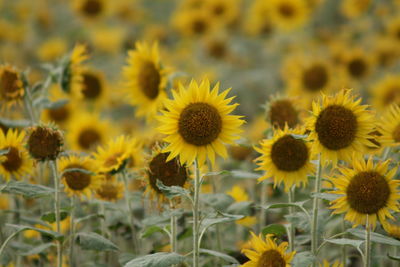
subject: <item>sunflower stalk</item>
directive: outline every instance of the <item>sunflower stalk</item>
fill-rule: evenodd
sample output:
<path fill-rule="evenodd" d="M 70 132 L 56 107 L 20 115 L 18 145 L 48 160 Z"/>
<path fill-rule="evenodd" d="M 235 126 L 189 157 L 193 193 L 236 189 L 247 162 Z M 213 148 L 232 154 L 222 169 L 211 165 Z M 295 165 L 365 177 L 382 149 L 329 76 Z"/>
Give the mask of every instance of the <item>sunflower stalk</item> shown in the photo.
<path fill-rule="evenodd" d="M 319 199 L 318 194 L 320 193 L 321 189 L 321 174 L 322 170 L 321 161 L 321 157 L 319 153 L 317 163 L 317 170 L 315 180 L 315 193 L 313 203 L 313 215 L 311 229 L 311 250 L 312 254 L 316 257 L 313 263 L 313 267 L 317 267 L 317 259 L 318 237 L 318 217 Z"/>
<path fill-rule="evenodd" d="M 290 226 L 289 244 L 289 247 L 290 251 L 294 251 L 295 247 L 295 227 L 293 223 Z M 289 191 L 288 196 L 288 201 L 289 203 L 293 203 L 294 201 L 294 193 L 295 195 L 294 188 L 295 190 L 294 186 L 292 186 Z M 291 216 L 294 212 L 294 207 L 290 206 L 289 209 L 289 213 Z"/>
<path fill-rule="evenodd" d="M 170 222 L 170 238 L 171 252 L 177 252 L 177 218 L 175 214 L 174 213 L 174 205 L 173 200 L 170 200 L 170 209 L 171 213 Z"/>
<path fill-rule="evenodd" d="M 343 266 L 346 266 L 347 256 L 347 250 L 346 245 L 343 245 L 342 248 L 342 260 Z M 345 220 L 343 219 L 341 224 L 342 228 L 342 232 L 344 233 L 346 231 Z"/>
<path fill-rule="evenodd" d="M 199 239 L 199 222 L 200 224 L 199 215 L 199 204 L 200 182 L 200 170 L 198 164 L 198 160 L 196 159 L 194 164 L 195 170 L 194 190 L 193 207 L 193 267 L 199 267 L 199 246 L 200 248 Z"/>
<path fill-rule="evenodd" d="M 71 206 L 72 208 L 70 218 L 70 241 L 69 258 L 69 262 L 71 266 L 72 267 L 76 266 L 75 265 L 74 258 L 74 244 L 75 226 L 75 215 L 76 203 L 75 198 L 73 195 L 71 198 Z"/>
<path fill-rule="evenodd" d="M 52 174 L 54 179 L 55 199 L 54 204 L 54 208 L 56 223 L 56 229 L 57 233 L 60 233 L 60 208 L 59 187 L 59 179 L 57 171 L 57 164 L 56 160 L 51 160 L 50 163 Z M 58 267 L 62 267 L 62 245 L 60 240 L 58 240 L 56 244 L 57 246 L 57 265 Z"/>
<path fill-rule="evenodd" d="M 266 181 L 263 181 L 261 187 L 261 197 L 260 204 L 261 206 L 266 204 L 267 200 L 267 189 L 268 185 Z M 259 232 L 261 232 L 261 231 L 265 225 L 266 219 L 266 209 L 262 208 L 261 208 L 260 212 L 259 225 Z"/>
<path fill-rule="evenodd" d="M 365 252 L 364 267 L 370 267 L 371 265 L 371 228 L 372 228 L 369 221 L 369 216 L 367 213 L 366 218 L 366 228 L 365 247 Z"/>
<path fill-rule="evenodd" d="M 134 248 L 134 253 L 137 254 L 139 253 L 139 244 L 138 242 L 136 230 L 134 222 L 133 211 L 131 204 L 129 192 L 128 188 L 129 188 L 127 176 L 125 170 L 123 170 L 122 173 L 122 178 L 124 183 L 125 191 L 125 197 L 126 205 L 128 212 L 128 217 L 131 230 L 132 240 Z"/>

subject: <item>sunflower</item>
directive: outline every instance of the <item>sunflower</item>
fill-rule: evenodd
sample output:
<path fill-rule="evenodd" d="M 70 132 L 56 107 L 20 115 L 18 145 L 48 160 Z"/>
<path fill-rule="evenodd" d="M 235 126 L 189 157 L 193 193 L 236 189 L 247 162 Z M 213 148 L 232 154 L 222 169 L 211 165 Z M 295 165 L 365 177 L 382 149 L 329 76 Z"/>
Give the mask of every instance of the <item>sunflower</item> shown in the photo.
<path fill-rule="evenodd" d="M 103 145 L 109 137 L 113 135 L 113 129 L 110 122 L 106 120 L 101 120 L 97 114 L 93 114 L 79 111 L 80 116 L 76 117 L 76 120 L 70 122 L 67 128 L 67 134 L 66 138 L 71 148 L 71 149 L 75 150 L 88 152 L 89 151 L 93 151 L 97 145 Z"/>
<path fill-rule="evenodd" d="M 374 57 L 366 51 L 360 48 L 350 49 L 347 47 L 345 51 L 344 50 L 342 54 L 341 63 L 342 71 L 347 78 L 354 82 L 357 82 L 362 80 L 369 76 L 372 71 L 374 66 L 375 66 Z"/>
<path fill-rule="evenodd" d="M 156 197 L 161 201 L 165 200 L 162 192 L 157 185 L 157 179 L 161 182 L 166 186 L 176 186 L 183 187 L 187 186 L 187 182 L 189 178 L 189 173 L 187 167 L 183 164 L 182 166 L 177 158 L 169 159 L 170 152 L 163 153 L 159 147 L 156 147 L 153 152 L 153 154 L 148 161 L 146 170 L 146 174 L 148 185 L 145 192 L 146 194 L 150 194 L 151 198 Z"/>
<path fill-rule="evenodd" d="M 23 99 L 24 93 L 23 83 L 21 79 L 20 74 L 14 67 L 7 65 L 0 65 L 0 104 L 2 107 L 1 109 L 9 107 L 19 103 Z"/>
<path fill-rule="evenodd" d="M 343 0 L 341 3 L 341 13 L 347 17 L 347 18 L 352 19 L 356 18 L 366 13 L 370 7 L 372 2 L 371 0 Z"/>
<path fill-rule="evenodd" d="M 294 98 L 279 96 L 272 96 L 270 100 L 266 106 L 266 113 L 267 121 L 269 121 L 272 127 L 282 129 L 287 125 L 291 128 L 295 128 L 297 126 L 301 123 L 301 113 L 299 109 L 301 105 L 298 100 L 299 99 Z"/>
<path fill-rule="evenodd" d="M 374 54 L 374 61 L 378 64 L 383 67 L 389 67 L 395 65 L 398 61 L 400 54 L 397 41 L 392 39 L 388 37 L 375 36 L 374 39 L 375 40 L 374 45 L 373 56 Z"/>
<path fill-rule="evenodd" d="M 75 105 L 69 100 L 70 96 L 60 89 L 58 85 L 55 85 L 50 88 L 49 93 L 49 100 L 53 102 L 61 101 L 66 99 L 68 102 L 60 106 L 50 109 L 46 109 L 42 110 L 41 119 L 45 122 L 58 124 L 57 125 L 64 128 L 70 121 L 74 116 L 75 109 Z"/>
<path fill-rule="evenodd" d="M 383 77 L 385 78 L 380 79 L 376 84 L 372 86 L 371 90 L 372 98 L 372 103 L 375 108 L 380 111 L 388 110 L 391 104 L 395 104 L 400 105 L 400 75 L 387 75 Z"/>
<path fill-rule="evenodd" d="M 103 0 L 74 0 L 73 3 L 73 7 L 78 14 L 83 18 L 88 21 L 92 21 L 96 20 L 100 18 L 106 13 L 107 9 L 107 2 L 109 1 Z"/>
<path fill-rule="evenodd" d="M 20 179 L 26 175 L 32 172 L 33 166 L 33 162 L 30 158 L 28 153 L 24 146 L 25 133 L 23 132 L 17 133 L 19 132 L 9 129 L 6 135 L 0 130 L 0 150 L 8 150 L 8 152 L 0 156 L 0 174 L 7 182 L 12 177 L 16 179 Z"/>
<path fill-rule="evenodd" d="M 104 174 L 105 178 L 103 182 L 101 183 L 100 187 L 96 189 L 95 194 L 97 198 L 106 201 L 115 202 L 122 198 L 123 196 L 124 189 L 124 185 L 122 182 L 118 182 L 115 178 L 115 177 L 110 174 Z"/>
<path fill-rule="evenodd" d="M 321 267 L 344 267 L 343 263 L 341 263 L 338 261 L 337 260 L 335 261 L 331 264 L 325 259 L 324 259 L 322 264 L 318 265 Z"/>
<path fill-rule="evenodd" d="M 338 189 L 330 193 L 341 195 L 339 198 L 331 202 L 331 209 L 336 209 L 332 212 L 335 214 L 346 213 L 345 219 L 351 222 L 356 226 L 360 224 L 366 225 L 367 215 L 369 224 L 375 229 L 377 219 L 384 224 L 387 218 L 394 219 L 389 211 L 399 211 L 398 204 L 398 200 L 400 197 L 398 187 L 400 181 L 392 179 L 396 173 L 397 168 L 393 168 L 388 171 L 389 160 L 384 162 L 380 162 L 374 166 L 372 156 L 367 160 L 353 158 L 353 168 L 339 167 L 340 175 L 332 180 L 333 184 Z"/>
<path fill-rule="evenodd" d="M 82 68 L 80 75 L 82 79 L 78 86 L 74 87 L 75 92 L 72 93 L 79 99 L 89 104 L 94 104 L 98 106 L 104 103 L 107 99 L 108 92 L 106 84 L 105 78 L 102 72 L 95 70 L 87 68 Z"/>
<path fill-rule="evenodd" d="M 64 139 L 62 132 L 54 127 L 38 125 L 39 126 L 32 127 L 28 129 L 27 149 L 32 158 L 38 161 L 56 160 L 60 153 L 63 151 Z"/>
<path fill-rule="evenodd" d="M 63 71 L 62 75 L 61 84 L 61 88 L 67 93 L 79 91 L 82 85 L 81 84 L 83 79 L 81 74 L 83 69 L 82 62 L 88 59 L 87 48 L 86 46 L 81 44 L 77 44 L 74 48 L 68 59 L 67 64 Z"/>
<path fill-rule="evenodd" d="M 391 19 L 386 27 L 387 29 L 386 28 L 389 37 L 396 41 L 396 42 L 400 42 L 400 19 L 397 15 L 395 18 Z"/>
<path fill-rule="evenodd" d="M 252 237 L 249 243 L 252 249 L 242 249 L 242 253 L 243 253 L 251 260 L 240 266 L 247 267 L 264 267 L 270 266 L 289 267 L 291 266 L 290 262 L 291 262 L 296 252 L 294 251 L 287 254 L 286 251 L 288 246 L 288 242 L 283 242 L 278 245 L 275 239 L 272 238 L 273 235 L 269 234 L 265 236 L 265 240 L 261 237 L 261 233 L 258 237 L 252 231 L 251 233 Z"/>
<path fill-rule="evenodd" d="M 90 37 L 94 45 L 95 43 L 95 49 L 101 52 L 109 53 L 114 55 L 120 52 L 122 48 L 123 42 L 126 36 L 126 32 L 123 28 L 117 27 L 106 27 L 102 26 L 90 32 Z"/>
<path fill-rule="evenodd" d="M 374 146 L 369 140 L 370 134 L 374 129 L 374 118 L 372 112 L 367 109 L 368 105 L 360 105 L 361 98 L 356 100 L 352 94 L 352 90 L 343 89 L 334 96 L 329 96 L 323 95 L 321 100 L 317 102 L 313 102 L 312 109 L 312 114 L 307 121 L 307 127 L 310 132 L 308 139 L 313 141 L 312 150 L 313 154 L 321 153 L 321 163 L 326 164 L 332 161 L 333 165 L 336 165 L 338 160 L 351 160 L 354 152 L 356 157 L 361 155 L 366 146 Z"/>
<path fill-rule="evenodd" d="M 137 140 L 132 138 L 128 138 L 125 136 L 120 136 L 115 139 L 107 143 L 105 148 L 98 146 L 96 154 L 95 152 L 94 157 L 99 167 L 98 172 L 115 174 L 123 170 L 126 166 L 133 153 L 138 153 L 138 145 Z"/>
<path fill-rule="evenodd" d="M 163 102 L 167 97 L 166 90 L 165 92 L 167 81 L 167 70 L 161 66 L 158 45 L 156 42 L 151 46 L 145 43 L 136 42 L 136 50 L 129 51 L 127 60 L 128 66 L 124 67 L 123 72 L 126 82 L 126 93 L 130 96 L 131 102 L 137 108 L 136 112 L 137 116 L 152 119 L 163 106 Z"/>
<path fill-rule="evenodd" d="M 67 49 L 67 44 L 66 40 L 63 39 L 58 37 L 54 37 L 44 40 L 44 41 L 40 46 L 37 51 L 37 57 L 42 61 L 53 61 L 59 59 L 62 55 L 66 53 Z"/>
<path fill-rule="evenodd" d="M 380 126 L 379 128 L 382 135 L 379 139 L 384 145 L 397 146 L 400 142 L 400 107 L 397 105 L 392 105 L 389 109 L 384 115 L 381 120 Z"/>
<path fill-rule="evenodd" d="M 400 226 L 396 224 L 394 224 L 387 222 L 383 222 L 382 225 L 387 234 L 392 237 L 396 239 L 400 240 Z"/>
<path fill-rule="evenodd" d="M 307 21 L 309 17 L 309 9 L 305 0 L 268 0 L 269 7 L 271 11 L 271 22 L 278 28 L 284 30 L 292 30 L 296 28 L 303 26 Z"/>
<path fill-rule="evenodd" d="M 240 13 L 240 0 L 206 0 L 204 4 L 204 8 L 207 9 L 210 14 L 210 17 L 218 23 L 222 24 L 223 25 L 229 25 L 233 24 L 237 20 Z"/>
<path fill-rule="evenodd" d="M 274 186 L 279 186 L 282 181 L 284 183 L 286 193 L 294 185 L 299 186 L 307 184 L 307 174 L 314 172 L 314 166 L 311 162 L 311 145 L 303 139 L 296 137 L 296 135 L 300 135 L 304 133 L 303 129 L 299 128 L 289 130 L 287 124 L 283 130 L 277 129 L 271 139 L 261 141 L 261 148 L 254 147 L 262 155 L 256 159 L 259 166 L 256 170 L 262 170 L 266 171 L 265 175 L 259 178 L 258 181 L 262 181 L 269 178 L 274 177 Z"/>
<path fill-rule="evenodd" d="M 271 11 L 269 7 L 268 2 L 263 0 L 256 0 L 252 2 L 252 3 L 246 16 L 246 23 L 245 28 L 246 32 L 252 35 L 268 35 L 272 33 L 274 27 L 271 21 L 270 15 Z"/>
<path fill-rule="evenodd" d="M 173 18 L 172 24 L 181 34 L 187 36 L 191 37 L 196 36 L 204 36 L 212 33 L 215 29 L 216 24 L 213 21 L 210 13 L 204 9 L 184 10 L 177 13 Z"/>
<path fill-rule="evenodd" d="M 228 115 L 235 109 L 238 104 L 229 104 L 234 97 L 224 99 L 231 89 L 227 89 L 219 95 L 219 84 L 216 84 L 211 91 L 208 79 L 202 81 L 200 85 L 193 79 L 188 88 L 184 88 L 182 84 L 179 85 L 179 91 L 173 90 L 174 99 L 165 101 L 165 105 L 167 109 L 162 111 L 163 115 L 158 117 L 160 124 L 158 130 L 162 133 L 168 135 L 164 139 L 169 145 L 165 148 L 164 152 L 171 152 L 167 159 L 170 160 L 179 155 L 181 164 L 187 163 L 189 166 L 197 158 L 200 165 L 204 163 L 207 157 L 213 165 L 215 161 L 215 152 L 225 158 L 227 157 L 227 151 L 223 143 L 233 144 L 234 140 L 239 139 L 238 135 L 241 131 L 240 126 L 244 123 L 241 116 Z"/>
<path fill-rule="evenodd" d="M 99 189 L 103 181 L 103 176 L 94 174 L 95 171 L 97 171 L 96 167 L 96 163 L 91 158 L 87 157 L 81 157 L 72 155 L 59 159 L 58 170 L 61 175 L 61 179 L 65 187 L 64 189 L 69 196 L 75 195 L 79 197 L 83 195 L 90 198 L 93 190 Z M 78 170 L 72 170 L 74 169 L 80 169 Z"/>

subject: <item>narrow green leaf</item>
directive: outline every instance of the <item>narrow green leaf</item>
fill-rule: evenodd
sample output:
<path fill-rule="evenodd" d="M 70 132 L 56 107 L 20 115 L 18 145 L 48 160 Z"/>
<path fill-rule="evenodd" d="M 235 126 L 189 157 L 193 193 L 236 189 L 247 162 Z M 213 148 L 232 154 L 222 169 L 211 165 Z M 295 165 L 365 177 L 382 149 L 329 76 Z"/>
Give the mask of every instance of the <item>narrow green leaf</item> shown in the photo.
<path fill-rule="evenodd" d="M 231 196 L 221 193 L 217 193 L 219 194 L 202 194 L 201 197 L 202 201 L 217 210 L 224 210 L 235 201 L 234 200 Z"/>
<path fill-rule="evenodd" d="M 33 230 L 50 237 L 57 240 L 63 240 L 64 236 L 63 235 L 53 231 L 47 230 L 42 229 L 30 226 L 19 225 L 11 224 L 6 224 L 6 225 L 15 229 L 18 231 L 20 231 Z"/>
<path fill-rule="evenodd" d="M 10 149 L 2 149 L 4 150 L 0 150 L 0 156 L 8 154 L 9 150 Z"/>
<path fill-rule="evenodd" d="M 78 233 L 76 237 L 76 241 L 79 246 L 83 249 L 85 250 L 106 251 L 117 251 L 119 250 L 117 246 L 109 240 L 98 234 L 93 232 L 88 232 L 90 233 Z"/>
<path fill-rule="evenodd" d="M 400 241 L 397 240 L 393 238 L 376 233 L 371 233 L 371 238 L 372 242 L 383 244 L 385 244 L 395 246 L 400 246 Z M 365 230 L 358 228 L 352 228 L 347 230 L 347 232 L 359 238 L 365 238 Z"/>
<path fill-rule="evenodd" d="M 337 199 L 341 196 L 337 194 L 325 193 L 313 193 L 315 192 L 311 193 L 311 197 L 313 197 L 317 196 L 318 198 L 330 201 L 332 201 Z"/>
<path fill-rule="evenodd" d="M 274 209 L 279 208 L 296 207 L 303 208 L 303 206 L 306 202 L 310 201 L 308 200 L 304 201 L 291 203 L 278 203 L 272 204 L 261 206 L 264 209 Z"/>
<path fill-rule="evenodd" d="M 257 179 L 261 177 L 262 175 L 256 173 L 248 172 L 240 170 L 232 170 L 230 173 L 233 178 L 244 179 Z"/>
<path fill-rule="evenodd" d="M 21 255 L 26 256 L 32 255 L 36 255 L 41 253 L 45 251 L 49 248 L 55 245 L 52 243 L 46 243 L 38 246 L 35 246 L 31 249 L 30 250 L 23 253 L 21 253 Z"/>
<path fill-rule="evenodd" d="M 267 226 L 262 229 L 262 234 L 264 235 L 269 234 L 273 234 L 279 237 L 279 236 L 283 236 L 286 235 L 286 229 L 283 225 L 277 224 L 272 224 Z"/>
<path fill-rule="evenodd" d="M 231 263 L 235 264 L 239 264 L 239 263 L 236 259 L 231 256 L 224 253 L 212 250 L 204 249 L 200 249 L 200 253 L 207 254 L 223 259 L 228 262 Z"/>
<path fill-rule="evenodd" d="M 171 267 L 172 265 L 179 264 L 183 262 L 185 258 L 183 256 L 176 253 L 158 252 L 160 253 L 151 254 L 134 259 L 128 262 L 124 267 Z"/>
<path fill-rule="evenodd" d="M 154 234 L 154 233 L 161 232 L 165 233 L 162 227 L 156 226 L 158 225 L 154 225 L 149 227 L 148 227 L 143 230 L 141 234 L 141 238 L 146 238 Z"/>
<path fill-rule="evenodd" d="M 23 195 L 24 197 L 31 198 L 39 198 L 44 196 L 51 195 L 54 193 L 54 189 L 45 186 L 16 181 L 11 181 L 8 183 L 3 187 L 2 188 L 1 192 L 10 194 L 14 194 Z"/>
<path fill-rule="evenodd" d="M 184 196 L 190 198 L 190 192 L 186 189 L 182 187 L 178 186 L 166 186 L 159 180 L 157 180 L 156 184 L 158 188 L 162 191 L 165 196 L 170 199 L 174 198 L 178 196 Z"/>
<path fill-rule="evenodd" d="M 340 245 L 348 245 L 352 246 L 356 248 L 359 248 L 364 242 L 364 240 L 357 240 L 345 238 L 339 238 L 337 239 L 326 239 L 325 241 L 329 243 Z"/>
<path fill-rule="evenodd" d="M 400 261 L 400 256 L 392 256 L 388 253 L 387 255 L 389 259 L 397 261 Z"/>

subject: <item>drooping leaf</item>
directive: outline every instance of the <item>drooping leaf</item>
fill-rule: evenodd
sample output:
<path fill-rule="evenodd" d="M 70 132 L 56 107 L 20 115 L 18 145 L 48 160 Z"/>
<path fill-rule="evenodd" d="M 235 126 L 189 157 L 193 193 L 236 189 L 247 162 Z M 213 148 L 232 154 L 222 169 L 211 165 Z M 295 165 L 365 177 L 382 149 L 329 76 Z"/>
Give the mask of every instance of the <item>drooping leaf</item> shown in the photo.
<path fill-rule="evenodd" d="M 282 236 L 286 235 L 286 230 L 285 226 L 278 224 L 272 224 L 263 228 L 261 232 L 262 232 L 263 235 L 269 234 L 273 234 L 277 236 Z"/>
<path fill-rule="evenodd" d="M 31 125 L 31 122 L 28 120 L 11 120 L 4 118 L 0 118 L 0 123 L 5 126 L 11 128 L 23 128 L 27 127 Z"/>
<path fill-rule="evenodd" d="M 229 172 L 233 178 L 244 179 L 257 179 L 261 177 L 262 175 L 256 173 L 248 172 L 240 170 L 233 170 Z"/>
<path fill-rule="evenodd" d="M 180 196 L 191 198 L 190 193 L 188 190 L 182 187 L 178 186 L 167 186 L 163 184 L 160 180 L 157 180 L 156 184 L 158 188 L 162 191 L 165 196 L 170 199 Z"/>
<path fill-rule="evenodd" d="M 158 252 L 160 253 L 151 254 L 140 257 L 132 260 L 127 263 L 124 267 L 170 267 L 175 264 L 179 264 L 183 262 L 185 258 L 183 256 L 176 253 Z"/>
<path fill-rule="evenodd" d="M 98 234 L 93 232 L 88 232 L 90 233 L 78 233 L 76 237 L 76 241 L 79 246 L 83 249 L 85 250 L 106 251 L 117 251 L 119 250 L 117 246 L 109 240 Z"/>
<path fill-rule="evenodd" d="M 376 233 L 372 232 L 374 233 L 371 233 L 371 241 L 377 243 L 390 245 L 395 246 L 400 246 L 400 241 L 390 237 L 382 235 L 383 234 Z M 352 229 L 348 229 L 347 232 L 361 239 L 361 238 L 364 239 L 365 237 L 365 230 L 357 228 L 350 228 Z"/>
<path fill-rule="evenodd" d="M 357 240 L 345 238 L 339 238 L 337 239 L 326 239 L 325 241 L 329 243 L 340 245 L 348 245 L 352 246 L 356 248 L 359 248 L 364 242 L 364 240 Z"/>
<path fill-rule="evenodd" d="M 244 201 L 240 202 L 235 202 L 230 205 L 226 210 L 227 213 L 232 214 L 251 215 L 252 208 L 254 205 L 252 202 Z"/>
<path fill-rule="evenodd" d="M 200 227 L 203 231 L 204 230 L 209 227 L 216 224 L 230 222 L 238 220 L 243 218 L 246 216 L 240 215 L 235 215 L 219 212 L 212 217 L 203 219 L 200 225 Z"/>
<path fill-rule="evenodd" d="M 41 185 L 27 183 L 23 182 L 15 181 L 11 181 L 0 188 L 2 188 L 1 192 L 10 194 L 14 194 L 23 195 L 24 197 L 31 198 L 38 198 L 54 194 L 54 189 Z"/>
<path fill-rule="evenodd" d="M 41 253 L 45 251 L 49 248 L 55 245 L 52 243 L 46 243 L 38 246 L 35 246 L 31 249 L 25 252 L 21 253 L 21 255 L 26 256 L 32 255 L 36 255 Z"/>
<path fill-rule="evenodd" d="M 217 193 L 219 194 L 202 194 L 201 197 L 202 201 L 209 205 L 215 209 L 221 211 L 225 210 L 226 208 L 234 202 L 233 198 L 231 196 L 221 193 Z"/>
<path fill-rule="evenodd" d="M 396 261 L 400 261 L 400 256 L 393 256 L 388 253 L 387 256 L 389 259 Z"/>
<path fill-rule="evenodd" d="M 200 249 L 200 253 L 207 254 L 223 259 L 228 262 L 231 263 L 235 264 L 239 264 L 239 263 L 236 259 L 231 256 L 224 253 L 212 250 L 204 249 Z"/>
<path fill-rule="evenodd" d="M 20 225 L 10 224 L 6 224 L 6 225 L 19 231 L 33 230 L 57 240 L 63 240 L 64 236 L 63 235 L 53 231 L 47 230 L 42 229 L 30 226 Z"/>
<path fill-rule="evenodd" d="M 9 153 L 9 149 L 7 148 L 8 149 L 4 149 L 0 150 L 0 156 L 5 155 Z"/>
<path fill-rule="evenodd" d="M 306 252 L 302 252 L 296 253 L 292 263 L 294 267 L 309 267 L 313 262 L 315 257 L 314 256 L 311 252 L 307 251 Z"/>
<path fill-rule="evenodd" d="M 291 203 L 277 203 L 266 205 L 261 206 L 262 208 L 267 209 L 285 208 L 290 207 L 294 207 L 303 208 L 303 206 L 308 200 L 304 201 L 303 201 Z"/>
<path fill-rule="evenodd" d="M 163 232 L 165 233 L 163 228 L 159 226 L 155 225 L 148 227 L 144 229 L 141 233 L 141 238 L 146 238 L 154 234 L 155 233 L 159 232 Z"/>

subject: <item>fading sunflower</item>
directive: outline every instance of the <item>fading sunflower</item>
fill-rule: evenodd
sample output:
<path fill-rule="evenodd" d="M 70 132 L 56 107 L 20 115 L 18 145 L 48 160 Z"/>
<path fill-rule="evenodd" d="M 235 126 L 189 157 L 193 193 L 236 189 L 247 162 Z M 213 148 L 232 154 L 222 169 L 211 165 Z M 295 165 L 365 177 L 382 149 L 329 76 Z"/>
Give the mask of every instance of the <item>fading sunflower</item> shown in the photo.
<path fill-rule="evenodd" d="M 28 151 L 25 148 L 24 137 L 25 139 L 25 133 L 16 131 L 9 129 L 6 135 L 0 130 L 0 150 L 7 150 L 8 152 L 0 156 L 0 174 L 7 182 L 12 178 L 18 179 L 18 180 L 31 173 L 33 169 L 33 161 L 30 159 Z"/>
<path fill-rule="evenodd" d="M 298 28 L 302 26 L 306 23 L 310 16 L 309 15 L 310 10 L 309 9 L 306 0 L 272 0 L 268 1 L 271 12 L 271 22 L 278 28 L 284 30 L 292 30 Z"/>
<path fill-rule="evenodd" d="M 111 202 L 115 202 L 122 198 L 124 193 L 124 185 L 123 183 L 118 181 L 110 174 L 104 174 L 105 178 L 99 187 L 95 190 L 95 194 L 97 198 L 102 200 Z"/>
<path fill-rule="evenodd" d="M 378 111 L 388 110 L 391 105 L 394 104 L 400 105 L 400 76 L 396 75 L 386 75 L 374 85 L 371 89 L 372 99 L 372 103 L 375 109 L 380 110 Z"/>
<path fill-rule="evenodd" d="M 343 160 L 350 161 L 354 153 L 357 156 L 361 156 L 366 146 L 373 146 L 369 139 L 371 133 L 374 129 L 374 118 L 372 112 L 367 109 L 368 105 L 361 105 L 361 98 L 356 99 L 352 94 L 352 90 L 343 89 L 333 96 L 329 96 L 323 95 L 321 100 L 317 102 L 313 102 L 312 109 L 312 114 L 307 121 L 307 127 L 310 132 L 308 139 L 313 142 L 312 147 L 313 154 L 317 154 L 321 153 L 321 163 L 325 165 L 331 162 L 336 165 L 338 160 Z"/>
<path fill-rule="evenodd" d="M 64 139 L 62 132 L 56 128 L 49 126 L 37 125 L 39 126 L 32 127 L 28 129 L 27 149 L 32 158 L 38 161 L 45 161 L 56 160 L 59 155 L 63 151 Z"/>
<path fill-rule="evenodd" d="M 58 170 L 61 175 L 61 179 L 64 185 L 64 189 L 69 196 L 75 195 L 79 197 L 85 196 L 90 198 L 93 190 L 100 188 L 103 180 L 103 176 L 95 174 L 96 168 L 96 164 L 91 158 L 87 157 L 81 157 L 72 155 L 59 159 Z"/>
<path fill-rule="evenodd" d="M 136 139 L 125 137 L 127 136 L 120 136 L 115 139 L 107 143 L 105 147 L 99 146 L 94 156 L 98 166 L 98 172 L 115 174 L 121 171 L 125 168 L 133 153 L 139 153 L 138 144 Z"/>
<path fill-rule="evenodd" d="M 0 65 L 0 102 L 1 106 L 0 110 L 11 107 L 16 104 L 19 104 L 22 100 L 25 92 L 23 87 L 23 83 L 21 79 L 20 74 L 14 67 L 7 65 Z"/>
<path fill-rule="evenodd" d="M 159 53 L 158 44 L 155 43 L 151 46 L 145 43 L 136 42 L 136 50 L 132 50 L 128 52 L 128 57 L 127 61 L 128 65 L 124 67 L 123 74 L 126 81 L 126 92 L 130 98 L 132 104 L 137 108 L 136 112 L 137 116 L 152 119 L 163 106 L 163 102 L 167 97 L 166 90 L 165 92 L 167 81 L 167 71 L 161 64 Z"/>
<path fill-rule="evenodd" d="M 381 121 L 379 129 L 382 134 L 382 135 L 379 139 L 382 143 L 384 145 L 392 146 L 396 146 L 400 144 L 400 107 L 397 105 L 392 105 L 382 118 Z"/>
<path fill-rule="evenodd" d="M 179 91 L 173 90 L 174 99 L 165 101 L 166 110 L 162 110 L 163 116 L 158 117 L 160 124 L 158 130 L 162 133 L 168 135 L 163 139 L 169 144 L 163 152 L 171 152 L 167 159 L 170 160 L 178 156 L 182 164 L 186 163 L 190 165 L 197 159 L 201 166 L 208 158 L 213 165 L 215 161 L 215 152 L 225 158 L 227 157 L 227 151 L 223 143 L 233 144 L 235 139 L 240 139 L 238 135 L 241 131 L 240 127 L 244 122 L 242 116 L 228 115 L 235 109 L 238 104 L 230 104 L 234 97 L 224 99 L 231 89 L 227 89 L 219 95 L 219 84 L 216 84 L 212 90 L 210 90 L 210 82 L 206 79 L 199 84 L 193 80 L 186 90 L 181 83 L 179 86 Z"/>
<path fill-rule="evenodd" d="M 269 234 L 265 236 L 265 240 L 261 237 L 261 233 L 258 237 L 251 231 L 252 238 L 249 242 L 252 249 L 243 249 L 242 251 L 250 260 L 242 265 L 240 266 L 247 267 L 261 267 L 268 266 L 291 267 L 290 261 L 291 262 L 296 252 L 294 251 L 287 254 L 286 251 L 288 246 L 288 242 L 283 242 L 278 245 L 275 239 L 272 238 L 273 235 Z"/>
<path fill-rule="evenodd" d="M 304 134 L 303 129 L 299 128 L 291 130 L 286 126 L 283 130 L 277 129 L 271 139 L 261 141 L 261 148 L 254 147 L 261 155 L 257 160 L 259 167 L 256 169 L 265 171 L 265 175 L 258 179 L 259 182 L 269 178 L 273 177 L 275 186 L 279 186 L 283 182 L 285 187 L 285 191 L 288 192 L 293 185 L 298 186 L 307 184 L 307 175 L 313 173 L 315 168 L 314 164 L 311 163 L 311 144 L 302 139 L 295 136 Z"/>
<path fill-rule="evenodd" d="M 267 104 L 266 107 L 266 113 L 267 121 L 269 121 L 272 127 L 282 129 L 284 129 L 286 124 L 290 128 L 294 128 L 301 123 L 301 109 L 300 111 L 301 104 L 298 99 L 294 98 L 279 96 L 273 96 Z"/>
<path fill-rule="evenodd" d="M 61 82 L 61 88 L 67 93 L 79 91 L 83 78 L 81 74 L 83 70 L 82 62 L 88 59 L 87 48 L 86 46 L 81 44 L 77 44 L 74 48 L 69 57 L 67 62 L 67 66 L 63 70 Z"/>
<path fill-rule="evenodd" d="M 400 198 L 398 187 L 400 181 L 392 179 L 396 175 L 397 168 L 387 169 L 390 161 L 380 162 L 374 166 L 372 156 L 367 160 L 353 158 L 352 168 L 343 167 L 339 168 L 340 175 L 332 180 L 333 184 L 338 189 L 330 193 L 340 195 L 339 198 L 331 202 L 334 214 L 346 213 L 345 219 L 351 222 L 356 226 L 360 224 L 365 225 L 368 216 L 369 225 L 375 228 L 377 219 L 384 225 L 386 218 L 394 219 L 390 212 L 391 211 L 399 212 L 398 201 Z"/>
<path fill-rule="evenodd" d="M 358 82 L 364 79 L 370 75 L 375 65 L 374 59 L 373 55 L 361 48 L 349 49 L 349 47 L 344 47 L 345 51 L 342 52 L 341 59 L 341 64 L 342 70 L 344 74 L 350 81 L 354 82 Z"/>

